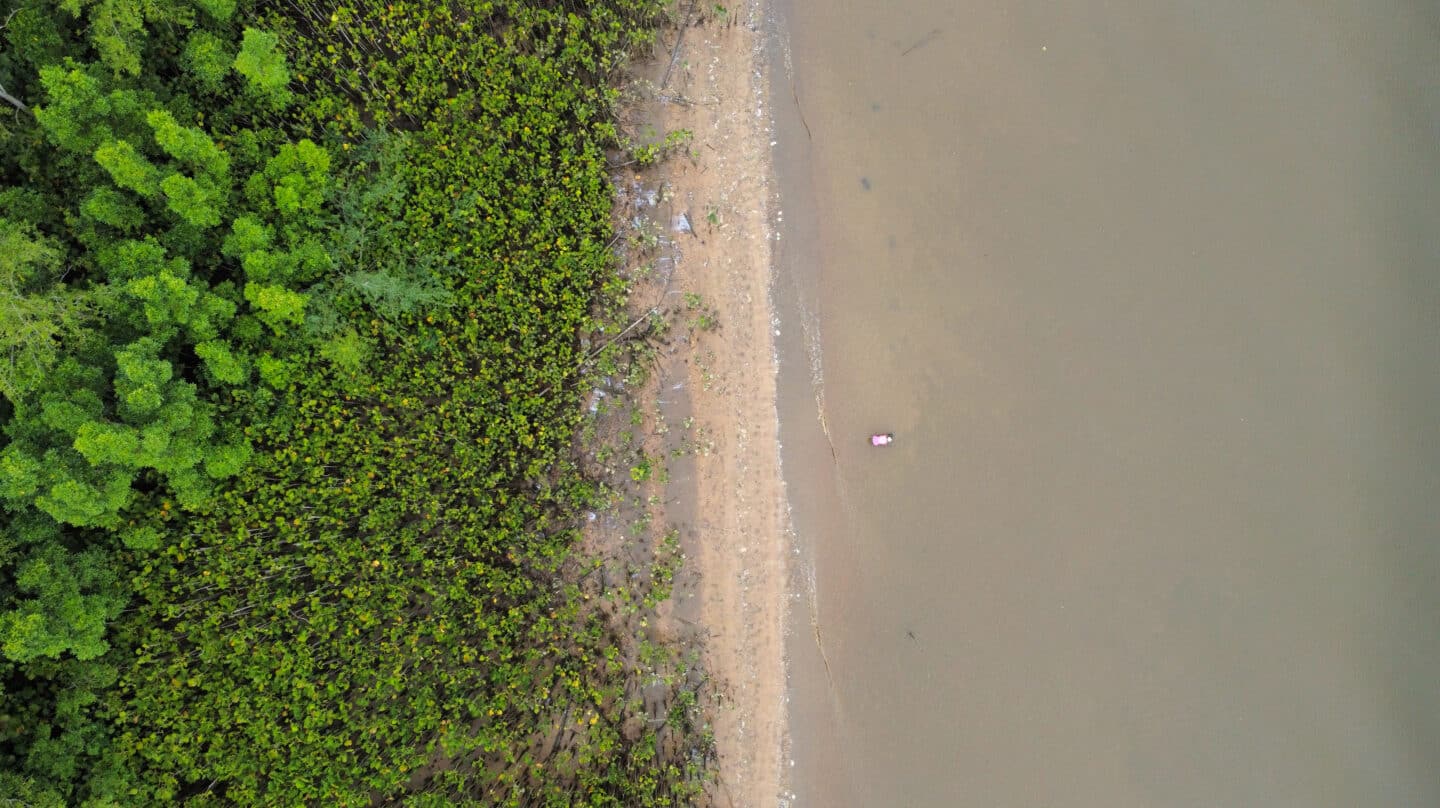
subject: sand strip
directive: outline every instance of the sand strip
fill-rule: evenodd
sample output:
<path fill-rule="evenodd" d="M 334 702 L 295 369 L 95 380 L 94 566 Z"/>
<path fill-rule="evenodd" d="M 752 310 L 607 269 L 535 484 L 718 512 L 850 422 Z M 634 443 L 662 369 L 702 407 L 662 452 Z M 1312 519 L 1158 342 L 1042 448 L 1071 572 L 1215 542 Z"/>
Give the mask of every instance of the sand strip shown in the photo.
<path fill-rule="evenodd" d="M 675 287 L 698 295 L 713 312 L 718 329 L 696 331 L 688 371 L 693 419 L 712 436 L 713 450 L 696 458 L 697 500 L 692 549 L 699 574 L 700 616 L 708 636 L 704 660 L 723 696 L 713 721 L 721 780 L 716 797 L 739 808 L 778 805 L 782 800 L 782 765 L 786 735 L 784 652 L 787 568 L 787 515 L 779 460 L 774 314 L 771 300 L 772 250 L 769 203 L 771 183 L 768 95 L 761 44 L 764 33 L 764 3 L 752 0 L 721 15 L 709 12 L 704 23 L 667 38 L 672 50 L 658 95 L 664 102 L 656 128 L 690 130 L 694 141 L 663 167 L 674 212 L 684 214 L 694 233 L 674 235 L 682 257 L 676 266 Z"/>

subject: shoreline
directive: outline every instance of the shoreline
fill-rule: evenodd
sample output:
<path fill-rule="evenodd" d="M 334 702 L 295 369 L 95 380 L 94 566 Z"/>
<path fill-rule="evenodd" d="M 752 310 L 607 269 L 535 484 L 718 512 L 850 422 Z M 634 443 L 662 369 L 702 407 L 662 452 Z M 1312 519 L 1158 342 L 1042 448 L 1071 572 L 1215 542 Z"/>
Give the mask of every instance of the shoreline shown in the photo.
<path fill-rule="evenodd" d="M 685 215 L 691 233 L 670 232 L 676 257 L 671 286 L 701 303 L 716 326 L 693 331 L 689 349 L 670 356 L 667 376 L 683 378 L 692 422 L 707 434 L 709 449 L 693 458 L 693 501 L 685 509 L 694 518 L 681 544 L 692 564 L 703 665 L 716 684 L 717 696 L 711 715 L 719 771 L 714 803 L 742 808 L 783 804 L 783 764 L 788 744 L 785 640 L 788 606 L 788 512 L 780 466 L 771 204 L 774 174 L 771 162 L 768 71 L 765 62 L 766 10 L 764 0 L 748 0 L 742 6 L 699 22 L 687 19 L 673 30 L 678 39 L 661 58 L 664 74 L 654 92 L 659 104 L 649 122 L 661 133 L 684 129 L 694 136 L 686 154 L 673 156 L 658 167 L 672 216 Z"/>

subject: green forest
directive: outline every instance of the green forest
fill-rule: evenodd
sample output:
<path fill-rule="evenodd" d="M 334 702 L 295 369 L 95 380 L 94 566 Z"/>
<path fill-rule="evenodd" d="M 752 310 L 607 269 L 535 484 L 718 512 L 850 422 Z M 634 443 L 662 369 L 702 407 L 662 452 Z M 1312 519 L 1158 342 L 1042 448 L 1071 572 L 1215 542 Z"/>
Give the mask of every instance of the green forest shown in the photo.
<path fill-rule="evenodd" d="M 615 259 L 609 160 L 621 146 L 615 87 L 629 58 L 651 45 L 666 9 L 655 0 L 18 0 L 0 18 L 0 425 L 0 801 L 7 805 L 685 805 L 702 795 L 708 763 L 678 682 L 669 718 L 638 722 L 636 691 L 658 651 L 635 655 L 591 601 L 576 548 L 581 513 L 608 495 L 576 458 L 583 395 L 623 348 L 593 350 L 620 331 L 627 288 Z"/>

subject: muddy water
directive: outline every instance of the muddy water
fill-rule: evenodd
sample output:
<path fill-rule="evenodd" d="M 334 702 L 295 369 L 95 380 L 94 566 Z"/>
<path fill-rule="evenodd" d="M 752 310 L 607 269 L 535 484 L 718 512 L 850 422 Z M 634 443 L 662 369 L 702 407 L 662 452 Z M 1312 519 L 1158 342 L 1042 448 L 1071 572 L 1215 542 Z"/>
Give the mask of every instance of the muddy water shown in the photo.
<path fill-rule="evenodd" d="M 799 806 L 1438 806 L 1440 795 L 1440 10 L 1425 1 L 1098 0 L 958 3 L 929 0 L 794 0 L 781 10 L 794 81 L 779 67 L 774 82 L 785 221 L 777 293 L 782 312 L 782 440 L 801 557 L 791 643 L 794 786 Z M 896 446 L 871 450 L 866 434 L 894 430 Z"/>

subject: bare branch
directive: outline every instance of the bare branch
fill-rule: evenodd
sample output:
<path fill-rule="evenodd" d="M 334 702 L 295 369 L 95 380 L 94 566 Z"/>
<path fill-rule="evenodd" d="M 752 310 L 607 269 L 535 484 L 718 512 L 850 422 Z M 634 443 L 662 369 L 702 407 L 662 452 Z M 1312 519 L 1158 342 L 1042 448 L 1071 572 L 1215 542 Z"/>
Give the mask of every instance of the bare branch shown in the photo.
<path fill-rule="evenodd" d="M 0 87 L 0 98 L 9 103 L 19 110 L 24 112 L 30 114 L 29 108 L 20 100 L 7 92 L 2 85 Z"/>
<path fill-rule="evenodd" d="M 0 98 L 11 104 L 17 109 L 30 115 L 30 109 L 20 100 L 7 92 L 2 85 L 0 87 Z M 21 9 L 15 8 L 5 18 L 4 22 L 0 24 L 0 30 L 6 29 L 15 15 Z"/>

